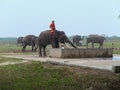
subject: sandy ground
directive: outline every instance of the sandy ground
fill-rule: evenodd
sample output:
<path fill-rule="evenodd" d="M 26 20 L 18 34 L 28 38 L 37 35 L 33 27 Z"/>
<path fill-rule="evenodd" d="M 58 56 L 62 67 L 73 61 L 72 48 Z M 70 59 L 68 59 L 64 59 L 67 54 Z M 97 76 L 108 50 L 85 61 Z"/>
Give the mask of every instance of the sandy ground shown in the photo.
<path fill-rule="evenodd" d="M 103 70 L 107 70 L 112 71 L 112 66 L 120 66 L 120 60 L 114 60 L 107 58 L 109 59 L 105 59 L 107 60 L 100 58 L 102 59 L 94 58 L 86 58 L 72 59 L 55 58 L 45 57 L 40 57 L 37 55 L 24 55 L 13 53 L 3 53 L 5 54 L 1 54 L 1 56 L 12 58 L 21 58 L 26 60 L 23 61 L 19 63 L 24 63 L 30 60 L 40 61 L 44 62 L 48 61 L 61 64 L 75 66 L 80 66 L 92 68 L 97 69 Z M 0 64 L 2 65 L 11 64 L 16 64 L 20 62 L 13 63 L 15 62 L 9 63 L 11 62 L 7 62 L 5 63 Z"/>

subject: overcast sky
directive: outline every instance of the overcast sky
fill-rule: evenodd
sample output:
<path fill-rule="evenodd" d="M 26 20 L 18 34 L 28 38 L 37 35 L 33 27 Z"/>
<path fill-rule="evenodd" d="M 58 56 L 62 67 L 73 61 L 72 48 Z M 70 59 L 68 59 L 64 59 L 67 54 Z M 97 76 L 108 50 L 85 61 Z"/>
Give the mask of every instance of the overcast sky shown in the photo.
<path fill-rule="evenodd" d="M 0 0 L 0 37 L 15 37 L 24 36 L 29 34 L 33 34 L 38 36 L 42 30 L 43 31 L 49 29 L 49 25 L 53 19 L 54 21 L 55 19 L 56 28 L 63 31 L 69 36 L 78 34 L 80 35 L 99 34 L 105 34 L 109 36 L 114 36 L 112 35 L 120 36 L 120 18 L 118 18 L 118 17 L 120 13 L 120 0 Z"/>

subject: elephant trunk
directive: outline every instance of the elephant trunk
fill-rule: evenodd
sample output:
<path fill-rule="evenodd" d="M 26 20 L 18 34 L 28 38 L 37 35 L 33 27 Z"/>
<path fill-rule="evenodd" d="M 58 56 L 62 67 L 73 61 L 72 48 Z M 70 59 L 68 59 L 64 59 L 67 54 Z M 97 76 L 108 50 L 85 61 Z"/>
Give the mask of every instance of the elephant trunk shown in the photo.
<path fill-rule="evenodd" d="M 65 43 L 63 44 L 68 43 L 72 46 L 72 47 L 77 48 L 69 39 L 64 33 L 61 37 L 60 35 L 59 42 L 61 43 Z"/>
<path fill-rule="evenodd" d="M 65 42 L 68 42 L 72 47 L 77 48 L 67 37 L 67 41 Z"/>

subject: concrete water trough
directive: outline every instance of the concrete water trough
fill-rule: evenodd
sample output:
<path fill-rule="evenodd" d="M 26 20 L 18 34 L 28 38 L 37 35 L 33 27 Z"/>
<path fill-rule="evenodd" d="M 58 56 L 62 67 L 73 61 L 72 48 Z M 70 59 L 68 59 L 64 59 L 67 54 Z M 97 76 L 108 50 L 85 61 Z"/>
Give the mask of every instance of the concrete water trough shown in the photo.
<path fill-rule="evenodd" d="M 49 55 L 50 57 L 61 58 L 89 58 L 104 57 L 113 57 L 113 49 L 111 48 L 67 48 L 63 49 L 61 48 L 57 49 L 53 48 L 55 49 L 50 49 Z"/>
<path fill-rule="evenodd" d="M 115 65 L 117 66 L 112 66 L 112 71 L 115 73 L 120 73 L 120 66 Z"/>

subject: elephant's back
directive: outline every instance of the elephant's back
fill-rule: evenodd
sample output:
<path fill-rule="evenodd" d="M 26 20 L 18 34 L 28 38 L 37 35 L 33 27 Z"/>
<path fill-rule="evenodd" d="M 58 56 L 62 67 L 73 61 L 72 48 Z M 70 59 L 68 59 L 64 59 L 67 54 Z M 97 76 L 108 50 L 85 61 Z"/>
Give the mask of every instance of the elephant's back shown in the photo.
<path fill-rule="evenodd" d="M 28 45 L 32 45 L 31 44 L 33 37 L 35 37 L 35 35 L 26 35 L 22 40 L 22 42 Z"/>
<path fill-rule="evenodd" d="M 26 35 L 23 39 L 23 41 L 29 40 L 33 39 L 31 38 L 34 37 L 34 35 Z"/>
<path fill-rule="evenodd" d="M 45 44 L 43 45 L 47 44 L 46 45 L 50 43 L 50 30 L 46 30 L 44 31 L 43 31 L 39 34 L 38 41 L 39 44 Z"/>
<path fill-rule="evenodd" d="M 42 31 L 39 35 L 39 36 L 42 35 L 49 34 L 50 32 L 50 30 L 44 30 L 46 31 Z"/>

